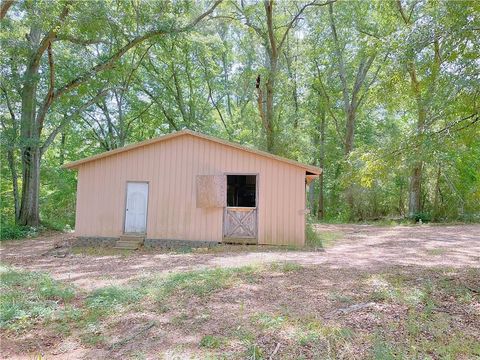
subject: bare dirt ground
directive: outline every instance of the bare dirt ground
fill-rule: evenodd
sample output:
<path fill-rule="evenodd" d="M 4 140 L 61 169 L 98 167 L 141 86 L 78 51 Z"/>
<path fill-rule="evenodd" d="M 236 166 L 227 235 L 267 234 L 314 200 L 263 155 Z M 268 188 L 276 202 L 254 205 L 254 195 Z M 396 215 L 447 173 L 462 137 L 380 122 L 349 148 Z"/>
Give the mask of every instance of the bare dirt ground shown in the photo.
<path fill-rule="evenodd" d="M 4 263 L 34 271 L 46 271 L 58 280 L 64 280 L 84 289 L 90 290 L 108 285 L 117 285 L 153 273 L 167 273 L 213 267 L 233 267 L 259 264 L 278 261 L 289 261 L 304 265 L 319 265 L 333 269 L 354 269 L 378 271 L 386 267 L 412 265 L 430 267 L 446 266 L 451 267 L 480 267 L 480 225 L 424 226 L 408 226 L 382 227 L 367 225 L 317 225 L 318 232 L 334 232 L 341 237 L 334 246 L 322 252 L 272 250 L 262 251 L 257 248 L 251 253 L 248 247 L 241 247 L 241 251 L 228 251 L 216 253 L 195 253 L 181 254 L 175 253 L 143 252 L 97 256 L 77 254 L 71 254 L 63 258 L 48 255 L 54 244 L 72 237 L 72 234 L 56 234 L 30 240 L 5 242 L 0 249 L 0 257 Z"/>
<path fill-rule="evenodd" d="M 191 296 L 182 293 L 166 300 L 160 306 L 148 300 L 108 318 L 94 330 L 102 335 L 102 342 L 92 345 L 84 344 L 75 334 L 65 337 L 38 327 L 20 336 L 7 332 L 3 336 L 0 357 L 24 359 L 40 353 L 49 359 L 147 358 L 182 359 L 227 358 L 318 359 L 331 358 L 340 359 L 387 358 L 392 346 L 402 346 L 407 355 L 397 354 L 398 358 L 448 358 L 448 354 L 461 354 L 453 358 L 470 359 L 480 354 L 480 225 L 382 227 L 366 225 L 319 225 L 318 232 L 338 234 L 339 239 L 324 251 L 289 251 L 281 249 L 249 250 L 227 248 L 223 251 L 183 254 L 140 251 L 123 255 L 105 253 L 101 255 L 70 254 L 63 258 L 52 256 L 50 251 L 55 243 L 72 235 L 58 234 L 30 240 L 5 242 L 0 249 L 2 263 L 29 270 L 48 272 L 55 279 L 75 285 L 84 294 L 109 285 L 126 285 L 147 277 L 196 270 L 261 265 L 280 262 L 299 264 L 297 269 L 282 271 L 274 268 L 255 274 L 255 279 L 220 289 L 205 297 Z M 216 340 L 203 342 L 207 335 Z"/>

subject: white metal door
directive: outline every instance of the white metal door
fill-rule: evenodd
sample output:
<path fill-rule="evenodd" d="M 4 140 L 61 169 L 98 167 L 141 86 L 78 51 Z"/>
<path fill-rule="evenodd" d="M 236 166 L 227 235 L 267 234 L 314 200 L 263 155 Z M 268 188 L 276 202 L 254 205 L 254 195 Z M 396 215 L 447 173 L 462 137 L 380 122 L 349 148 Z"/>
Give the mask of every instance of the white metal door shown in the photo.
<path fill-rule="evenodd" d="M 142 182 L 129 182 L 127 185 L 127 196 L 125 218 L 125 233 L 146 233 L 146 224 L 148 200 L 148 183 Z"/>

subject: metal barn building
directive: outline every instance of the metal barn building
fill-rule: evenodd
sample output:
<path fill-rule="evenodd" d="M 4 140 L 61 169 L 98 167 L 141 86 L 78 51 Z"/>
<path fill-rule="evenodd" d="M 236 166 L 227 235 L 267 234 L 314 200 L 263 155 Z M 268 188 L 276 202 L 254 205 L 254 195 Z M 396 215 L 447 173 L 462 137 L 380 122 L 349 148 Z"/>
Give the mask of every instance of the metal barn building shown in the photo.
<path fill-rule="evenodd" d="M 137 245 L 168 247 L 177 246 L 208 246 L 217 242 L 280 245 L 305 245 L 306 185 L 321 174 L 322 169 L 187 130 L 185 130 L 107 152 L 67 164 L 66 168 L 78 170 L 75 234 L 81 243 L 131 246 L 132 241 Z"/>

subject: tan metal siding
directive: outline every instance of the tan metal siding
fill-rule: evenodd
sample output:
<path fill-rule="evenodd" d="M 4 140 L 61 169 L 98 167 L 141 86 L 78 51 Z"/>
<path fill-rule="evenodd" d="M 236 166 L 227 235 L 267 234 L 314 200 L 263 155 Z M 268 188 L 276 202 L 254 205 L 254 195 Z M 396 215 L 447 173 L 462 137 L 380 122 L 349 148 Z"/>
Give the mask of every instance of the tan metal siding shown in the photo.
<path fill-rule="evenodd" d="M 126 181 L 149 181 L 149 193 L 147 227 L 147 237 L 163 239 L 180 239 L 222 241 L 223 208 L 196 208 L 195 181 L 197 175 L 208 175 L 230 173 L 258 173 L 258 243 L 263 244 L 295 244 L 300 245 L 304 244 L 305 170 L 292 165 L 193 136 L 184 136 L 148 145 L 79 165 L 78 171 L 76 233 L 80 236 L 118 236 L 123 232 L 126 189 Z"/>

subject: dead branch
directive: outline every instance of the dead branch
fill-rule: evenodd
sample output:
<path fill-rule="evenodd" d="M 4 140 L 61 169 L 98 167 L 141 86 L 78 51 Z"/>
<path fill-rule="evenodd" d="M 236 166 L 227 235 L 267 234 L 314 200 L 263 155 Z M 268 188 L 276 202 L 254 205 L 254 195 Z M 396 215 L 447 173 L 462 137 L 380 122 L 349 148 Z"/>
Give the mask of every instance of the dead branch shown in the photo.
<path fill-rule="evenodd" d="M 273 360 L 274 357 L 278 351 L 280 347 L 280 343 L 277 343 L 277 344 L 274 350 L 271 355 L 270 354 L 269 360 Z"/>
<path fill-rule="evenodd" d="M 115 343 L 110 346 L 110 351 L 112 351 L 119 348 L 124 346 L 130 341 L 141 335 L 146 332 L 152 328 L 156 325 L 156 323 L 152 321 L 142 328 L 129 336 Z"/>

